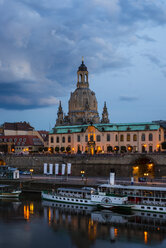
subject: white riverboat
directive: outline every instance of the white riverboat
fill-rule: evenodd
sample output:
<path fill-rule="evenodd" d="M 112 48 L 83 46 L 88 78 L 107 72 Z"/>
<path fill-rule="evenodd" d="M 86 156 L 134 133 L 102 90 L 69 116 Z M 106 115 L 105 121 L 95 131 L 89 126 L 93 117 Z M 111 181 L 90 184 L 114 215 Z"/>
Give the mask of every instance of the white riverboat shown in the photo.
<path fill-rule="evenodd" d="M 65 203 L 72 204 L 76 204 L 93 206 L 100 207 L 115 208 L 119 207 L 124 208 L 128 208 L 132 207 L 128 204 L 128 199 L 126 196 L 122 196 L 113 194 L 109 194 L 106 192 L 100 192 L 100 190 L 96 190 L 93 188 L 87 187 L 83 187 L 85 188 L 58 188 L 56 192 L 54 191 L 43 191 L 41 195 L 43 200 L 47 200 Z"/>
<path fill-rule="evenodd" d="M 103 192 L 107 194 L 113 195 L 120 195 L 124 197 L 127 197 L 128 201 L 127 200 L 127 205 L 131 206 L 132 210 L 141 211 L 155 212 L 162 213 L 166 213 L 166 187 L 147 186 L 145 185 L 119 185 L 115 184 L 115 173 L 110 173 L 110 184 L 103 184 L 98 187 L 99 192 Z M 102 206 L 104 207 L 109 207 L 107 203 Z"/>
<path fill-rule="evenodd" d="M 47 191 L 42 191 L 41 195 L 42 197 L 42 199 L 47 200 L 72 204 L 90 205 L 94 205 L 94 204 L 91 200 L 91 196 L 95 191 L 95 189 L 93 188 L 83 187 L 85 188 L 58 188 L 56 192 L 53 189 L 51 192 Z"/>
<path fill-rule="evenodd" d="M 17 190 L 13 189 L 14 188 L 9 185 L 0 185 L 0 198 L 19 198 L 20 195 L 22 191 L 21 190 Z"/>
<path fill-rule="evenodd" d="M 105 184 L 107 185 L 103 185 L 103 187 L 108 187 L 111 193 L 125 195 L 128 197 L 128 202 L 133 205 L 132 209 L 135 210 L 144 211 L 157 212 L 162 213 L 166 213 L 166 188 L 164 187 L 145 186 L 129 185 L 109 185 Z"/>

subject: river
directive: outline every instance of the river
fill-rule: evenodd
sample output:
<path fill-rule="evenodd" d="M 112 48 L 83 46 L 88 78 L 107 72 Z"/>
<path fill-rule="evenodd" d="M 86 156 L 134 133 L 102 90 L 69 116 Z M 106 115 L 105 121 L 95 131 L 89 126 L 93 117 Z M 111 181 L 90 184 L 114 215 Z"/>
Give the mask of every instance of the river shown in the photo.
<path fill-rule="evenodd" d="M 157 214 L 142 212 L 118 213 L 104 210 L 99 211 L 90 207 L 80 206 L 65 204 L 59 204 L 54 202 L 42 201 L 35 195 L 29 195 L 20 200 L 12 200 L 0 199 L 0 247 L 9 248 L 30 248 L 43 248 L 101 248 L 99 247 L 106 248 L 110 247 L 113 248 L 141 248 L 145 247 L 166 248 L 166 214 Z"/>

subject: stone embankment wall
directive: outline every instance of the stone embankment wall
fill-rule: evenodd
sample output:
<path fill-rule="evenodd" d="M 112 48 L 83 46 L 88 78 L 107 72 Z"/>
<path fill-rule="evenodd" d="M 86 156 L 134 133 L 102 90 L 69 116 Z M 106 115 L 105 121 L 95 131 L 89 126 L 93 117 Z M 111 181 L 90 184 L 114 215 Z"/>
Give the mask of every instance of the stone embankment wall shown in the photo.
<path fill-rule="evenodd" d="M 9 155 L 1 155 L 0 160 L 3 160 L 7 165 L 11 166 L 16 167 L 21 170 L 25 170 L 34 169 L 34 174 L 43 174 L 43 163 L 50 163 L 54 164 L 57 163 L 61 165 L 62 163 L 66 163 L 70 162 L 72 165 L 72 176 L 80 176 L 81 170 L 84 170 L 87 176 L 108 176 L 111 169 L 115 169 L 116 175 L 119 177 L 130 177 L 132 174 L 132 169 L 133 165 L 136 165 L 138 160 L 143 159 L 147 159 L 153 163 L 155 167 L 155 176 L 158 177 L 162 176 L 166 176 L 166 154 L 159 154 L 138 154 L 116 155 L 108 155 L 90 156 L 76 155 L 64 156 L 58 155 L 60 156 L 52 155 L 25 155 L 21 156 Z"/>

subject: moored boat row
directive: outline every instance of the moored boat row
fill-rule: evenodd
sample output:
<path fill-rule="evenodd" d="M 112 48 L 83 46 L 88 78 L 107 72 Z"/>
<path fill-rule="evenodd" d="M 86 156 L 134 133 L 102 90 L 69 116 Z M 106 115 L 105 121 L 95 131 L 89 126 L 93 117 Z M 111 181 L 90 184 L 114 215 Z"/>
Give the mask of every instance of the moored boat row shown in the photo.
<path fill-rule="evenodd" d="M 117 208 L 129 210 L 130 209 L 138 211 L 146 211 L 151 212 L 166 213 L 166 188 L 162 187 L 137 186 L 133 185 L 117 185 L 113 182 L 115 182 L 115 177 L 114 173 L 110 173 L 110 184 L 105 184 L 99 185 L 97 189 L 85 187 L 81 189 L 75 188 L 76 189 L 66 188 L 60 188 L 56 191 L 48 192 L 42 192 L 42 198 L 46 200 L 50 200 L 60 202 L 75 204 L 87 205 L 99 207 L 108 209 Z"/>

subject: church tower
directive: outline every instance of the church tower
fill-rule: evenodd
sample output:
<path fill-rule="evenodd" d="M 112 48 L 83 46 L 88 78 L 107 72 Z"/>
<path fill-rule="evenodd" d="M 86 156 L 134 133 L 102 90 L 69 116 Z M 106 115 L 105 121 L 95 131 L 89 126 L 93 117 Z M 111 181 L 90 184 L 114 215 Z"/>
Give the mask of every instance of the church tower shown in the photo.
<path fill-rule="evenodd" d="M 102 115 L 101 123 L 109 123 L 108 114 L 107 107 L 106 106 L 106 102 L 104 102 L 104 105 Z"/>
<path fill-rule="evenodd" d="M 77 74 L 77 88 L 89 88 L 88 75 L 87 67 L 85 66 L 83 58 L 82 59 L 82 63 L 78 69 Z"/>
<path fill-rule="evenodd" d="M 68 115 L 69 123 L 72 125 L 94 123 L 99 123 L 100 121 L 95 93 L 89 89 L 88 72 L 88 70 L 82 58 L 82 62 L 81 64 L 78 68 L 77 75 L 77 86 L 76 90 L 72 93 L 71 94 L 69 101 L 69 110 Z"/>
<path fill-rule="evenodd" d="M 58 126 L 59 125 L 63 125 L 64 120 L 63 115 L 63 110 L 61 104 L 61 100 L 59 103 L 59 106 L 57 114 L 58 117 L 56 121 L 56 125 Z"/>

